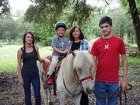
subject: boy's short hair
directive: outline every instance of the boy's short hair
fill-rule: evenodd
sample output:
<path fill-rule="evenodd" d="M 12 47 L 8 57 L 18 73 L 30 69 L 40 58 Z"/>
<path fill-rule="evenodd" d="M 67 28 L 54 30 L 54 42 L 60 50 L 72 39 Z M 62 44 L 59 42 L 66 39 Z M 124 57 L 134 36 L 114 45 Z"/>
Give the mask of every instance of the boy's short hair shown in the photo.
<path fill-rule="evenodd" d="M 108 23 L 111 27 L 112 25 L 112 19 L 110 17 L 106 16 L 105 16 L 101 18 L 99 22 L 99 27 L 101 24 Z"/>
<path fill-rule="evenodd" d="M 67 28 L 65 23 L 63 22 L 57 22 L 55 25 L 55 29 L 56 31 L 59 27 L 63 27 L 66 31 Z"/>

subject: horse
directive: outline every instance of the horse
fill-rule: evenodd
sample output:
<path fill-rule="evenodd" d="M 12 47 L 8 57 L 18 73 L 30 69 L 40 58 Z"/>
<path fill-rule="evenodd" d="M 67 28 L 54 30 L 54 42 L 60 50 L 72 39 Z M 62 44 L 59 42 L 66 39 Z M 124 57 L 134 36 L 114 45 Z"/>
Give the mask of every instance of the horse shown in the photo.
<path fill-rule="evenodd" d="M 82 89 L 85 93 L 89 94 L 93 92 L 94 88 L 94 81 L 92 77 L 91 71 L 90 71 L 93 65 L 93 58 L 91 54 L 90 55 L 88 51 L 81 51 L 77 50 L 67 55 L 62 61 L 59 72 L 57 76 L 56 85 L 57 83 L 57 91 L 60 105 L 65 105 L 65 101 L 67 97 L 72 96 L 74 99 L 75 105 L 80 105 L 81 93 Z M 51 99 L 51 89 L 49 86 L 48 91 L 46 88 L 46 96 L 48 96 L 49 97 L 45 99 L 49 102 L 49 105 L 51 105 L 52 104 Z M 42 72 L 42 63 L 39 68 L 40 68 L 40 72 Z M 42 81 L 43 83 L 44 81 L 44 79 L 41 75 Z"/>
<path fill-rule="evenodd" d="M 45 62 L 40 62 L 38 67 L 39 69 L 40 78 L 41 84 L 41 92 L 43 96 L 44 100 L 43 98 L 45 105 L 53 105 L 52 101 L 52 97 L 51 99 L 52 95 L 51 92 L 53 87 L 51 86 L 53 85 L 47 85 L 46 80 L 46 76 L 49 69 L 49 64 L 45 64 Z M 50 60 L 51 63 L 51 56 L 50 55 L 46 55 L 45 58 L 49 60 Z M 54 94 L 55 95 L 56 95 L 55 91 Z"/>
<path fill-rule="evenodd" d="M 76 105 L 80 105 L 81 93 L 81 92 L 83 89 L 85 93 L 90 94 L 92 91 L 93 93 L 94 86 L 94 82 L 90 71 L 92 67 L 93 63 L 93 59 L 92 55 L 90 55 L 88 51 L 81 51 L 77 50 L 72 53 L 67 55 L 66 58 L 64 58 L 60 67 L 60 72 L 58 73 L 57 82 L 57 90 L 58 92 L 60 105 L 64 105 L 65 103 L 66 97 L 71 96 L 74 98 L 75 104 Z"/>

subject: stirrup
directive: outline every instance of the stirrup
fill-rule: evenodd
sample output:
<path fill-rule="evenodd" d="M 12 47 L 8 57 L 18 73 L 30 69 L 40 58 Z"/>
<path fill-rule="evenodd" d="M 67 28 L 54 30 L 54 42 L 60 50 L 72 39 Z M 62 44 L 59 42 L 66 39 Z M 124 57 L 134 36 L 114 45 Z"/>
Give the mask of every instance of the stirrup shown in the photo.
<path fill-rule="evenodd" d="M 53 79 L 49 74 L 46 78 L 46 81 L 48 85 L 52 85 L 53 83 Z"/>

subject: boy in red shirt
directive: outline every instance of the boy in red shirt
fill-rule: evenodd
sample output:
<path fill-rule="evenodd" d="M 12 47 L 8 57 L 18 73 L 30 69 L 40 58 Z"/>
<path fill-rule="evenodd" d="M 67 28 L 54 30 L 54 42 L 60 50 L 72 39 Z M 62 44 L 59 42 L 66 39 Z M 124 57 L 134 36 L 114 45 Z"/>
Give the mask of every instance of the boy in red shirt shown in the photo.
<path fill-rule="evenodd" d="M 102 33 L 102 36 L 94 42 L 90 53 L 94 56 L 94 62 L 93 67 L 91 71 L 93 73 L 96 68 L 97 70 L 96 69 L 95 86 L 95 92 L 100 96 L 104 96 L 102 97 L 108 96 L 114 92 L 119 86 L 119 72 L 120 54 L 122 58 L 123 72 L 123 78 L 121 82 L 121 84 L 123 91 L 126 89 L 127 85 L 127 81 L 128 65 L 126 55 L 126 51 L 124 43 L 122 39 L 116 36 L 111 33 L 112 29 L 112 20 L 110 17 L 106 16 L 100 19 L 99 26 Z M 102 98 L 96 97 L 96 105 L 117 105 L 118 94 L 116 92 L 116 94 L 109 98 L 107 100 Z"/>

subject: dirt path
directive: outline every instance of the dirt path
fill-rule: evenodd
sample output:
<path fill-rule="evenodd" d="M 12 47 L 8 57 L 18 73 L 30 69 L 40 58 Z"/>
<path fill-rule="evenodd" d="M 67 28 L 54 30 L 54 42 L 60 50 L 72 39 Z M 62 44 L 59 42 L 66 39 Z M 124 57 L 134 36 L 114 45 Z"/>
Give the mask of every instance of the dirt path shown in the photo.
<path fill-rule="evenodd" d="M 18 84 L 17 74 L 16 76 L 16 74 L 12 74 L 2 73 L 0 75 L 0 105 L 25 105 L 24 102 L 23 88 Z M 140 75 L 134 74 L 136 75 L 133 75 L 129 76 L 129 83 L 132 84 L 133 88 L 131 89 L 133 90 L 127 91 L 127 96 L 128 100 L 127 101 L 127 105 L 140 105 Z M 94 94 L 90 94 L 92 95 L 89 95 L 89 99 L 90 103 L 89 105 L 95 105 L 95 98 Z M 54 105 L 59 105 L 58 97 L 57 96 L 53 96 L 53 101 Z M 73 102 L 74 101 L 70 98 L 69 97 L 66 101 L 67 104 L 65 105 L 74 105 Z M 42 101 L 42 105 L 44 105 L 43 99 Z"/>

